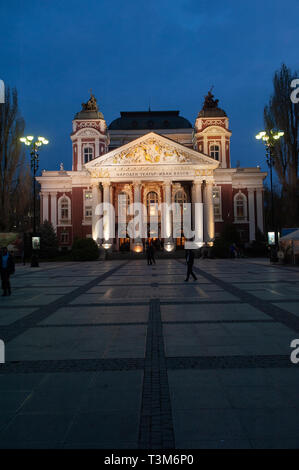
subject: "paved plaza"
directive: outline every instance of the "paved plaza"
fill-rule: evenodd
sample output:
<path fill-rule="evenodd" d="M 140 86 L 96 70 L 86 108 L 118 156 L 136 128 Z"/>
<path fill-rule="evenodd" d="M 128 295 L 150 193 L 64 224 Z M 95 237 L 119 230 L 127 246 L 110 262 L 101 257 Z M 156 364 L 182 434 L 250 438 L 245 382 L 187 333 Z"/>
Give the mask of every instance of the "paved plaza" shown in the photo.
<path fill-rule="evenodd" d="M 13 296 L 0 298 L 0 338 L 5 341 L 6 363 L 0 365 L 0 448 L 108 448 L 112 449 L 161 448 L 299 448 L 299 366 L 290 361 L 290 342 L 299 336 L 299 269 L 290 267 L 271 266 L 264 260 L 195 260 L 198 282 L 184 283 L 186 268 L 182 260 L 158 260 L 156 266 L 147 266 L 145 260 L 42 264 L 40 268 L 19 267 L 12 278 Z"/>

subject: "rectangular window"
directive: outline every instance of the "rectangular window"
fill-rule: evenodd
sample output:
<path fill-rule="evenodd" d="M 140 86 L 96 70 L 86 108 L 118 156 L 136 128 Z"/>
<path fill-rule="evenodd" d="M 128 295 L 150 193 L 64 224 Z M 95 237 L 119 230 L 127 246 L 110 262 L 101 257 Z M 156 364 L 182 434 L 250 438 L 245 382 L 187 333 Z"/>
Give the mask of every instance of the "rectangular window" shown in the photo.
<path fill-rule="evenodd" d="M 218 220 L 222 220 L 222 216 L 221 197 L 221 187 L 219 187 L 215 186 L 214 188 L 213 186 L 213 194 L 214 212 L 214 217 L 216 221 Z"/>
<path fill-rule="evenodd" d="M 61 235 L 60 239 L 61 243 L 66 244 L 69 242 L 69 233 L 67 232 L 62 232 Z"/>
<path fill-rule="evenodd" d="M 92 191 L 88 190 L 87 190 L 85 191 L 84 192 L 84 220 L 90 222 L 92 217 Z"/>
<path fill-rule="evenodd" d="M 91 147 L 84 147 L 84 163 L 87 163 L 93 159 L 93 148 Z"/>
<path fill-rule="evenodd" d="M 90 206 L 86 206 L 85 209 L 85 218 L 91 218 L 92 216 L 92 207 Z"/>

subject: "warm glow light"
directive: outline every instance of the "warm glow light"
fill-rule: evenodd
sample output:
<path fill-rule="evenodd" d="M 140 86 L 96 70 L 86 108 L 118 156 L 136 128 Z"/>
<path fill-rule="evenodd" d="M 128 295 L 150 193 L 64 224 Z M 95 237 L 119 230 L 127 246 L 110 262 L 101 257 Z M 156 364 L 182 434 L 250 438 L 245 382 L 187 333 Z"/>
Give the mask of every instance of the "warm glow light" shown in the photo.
<path fill-rule="evenodd" d="M 134 249 L 135 252 L 137 253 L 141 253 L 143 250 L 142 246 L 136 246 Z"/>
<path fill-rule="evenodd" d="M 167 252 L 169 252 L 173 251 L 174 247 L 174 244 L 170 242 L 166 242 L 168 243 L 165 243 L 164 247 Z"/>
<path fill-rule="evenodd" d="M 108 250 L 111 246 L 111 244 L 107 243 L 105 243 L 102 245 L 104 249 Z"/>

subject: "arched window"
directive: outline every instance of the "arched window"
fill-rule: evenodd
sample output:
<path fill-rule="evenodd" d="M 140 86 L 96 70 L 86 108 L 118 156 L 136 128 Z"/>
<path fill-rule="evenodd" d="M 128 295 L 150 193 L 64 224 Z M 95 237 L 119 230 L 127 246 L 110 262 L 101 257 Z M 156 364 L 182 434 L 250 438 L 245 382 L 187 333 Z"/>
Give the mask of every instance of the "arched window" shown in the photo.
<path fill-rule="evenodd" d="M 210 150 L 210 156 L 214 159 L 218 161 L 219 161 L 220 153 L 220 149 L 219 145 L 211 145 Z"/>
<path fill-rule="evenodd" d="M 84 164 L 85 164 L 92 160 L 93 158 L 93 148 L 91 147 L 84 147 Z"/>
<path fill-rule="evenodd" d="M 63 195 L 58 201 L 58 207 L 59 221 L 59 225 L 66 225 L 71 223 L 71 204 L 70 200 L 67 196 Z"/>
<path fill-rule="evenodd" d="M 246 221 L 247 217 L 247 200 L 246 195 L 240 192 L 235 195 L 234 200 L 234 211 L 235 221 Z"/>
<path fill-rule="evenodd" d="M 158 215 L 158 194 L 155 192 L 149 192 L 147 196 L 147 208 L 148 216 L 157 217 Z"/>

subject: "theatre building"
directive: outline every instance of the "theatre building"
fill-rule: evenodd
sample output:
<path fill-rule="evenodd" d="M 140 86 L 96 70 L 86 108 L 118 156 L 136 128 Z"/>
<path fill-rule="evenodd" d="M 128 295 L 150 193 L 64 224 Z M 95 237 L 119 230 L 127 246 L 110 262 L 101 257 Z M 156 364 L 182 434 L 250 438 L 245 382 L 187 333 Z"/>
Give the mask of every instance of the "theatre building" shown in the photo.
<path fill-rule="evenodd" d="M 133 202 L 141 202 L 156 223 L 154 231 L 150 226 L 146 226 L 146 238 L 160 240 L 168 250 L 183 248 L 185 242 L 184 233 L 173 238 L 171 217 L 166 223 L 167 236 L 161 240 L 161 224 L 164 214 L 158 209 L 161 203 L 179 203 L 183 213 L 185 202 L 203 202 L 203 216 L 197 226 L 193 220 L 193 228 L 207 244 L 213 244 L 215 237 L 219 236 L 225 223 L 235 224 L 242 241 L 247 242 L 255 240 L 257 229 L 264 231 L 263 198 L 263 181 L 266 176 L 258 167 L 246 168 L 231 168 L 230 145 L 231 134 L 228 116 L 218 105 L 210 91 L 193 125 L 177 111 L 158 111 L 124 112 L 108 126 L 94 96 L 82 105 L 82 110 L 75 115 L 72 125 L 72 170 L 66 170 L 61 163 L 59 171 L 44 171 L 37 179 L 41 186 L 41 221 L 50 220 L 56 230 L 60 247 L 70 248 L 75 238 L 91 237 L 100 245 L 114 250 L 127 249 L 142 251 L 145 241 L 136 240 L 123 231 L 118 233 L 118 220 Z M 102 202 L 112 203 L 115 208 L 115 220 L 105 224 L 102 232 L 95 208 Z M 115 236 L 111 224 L 115 224 Z"/>

